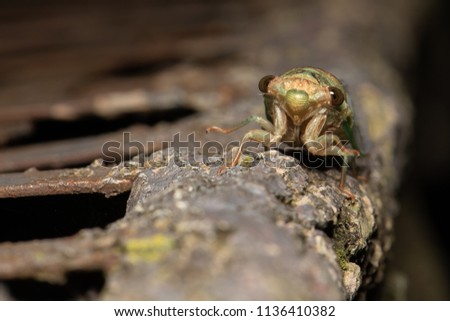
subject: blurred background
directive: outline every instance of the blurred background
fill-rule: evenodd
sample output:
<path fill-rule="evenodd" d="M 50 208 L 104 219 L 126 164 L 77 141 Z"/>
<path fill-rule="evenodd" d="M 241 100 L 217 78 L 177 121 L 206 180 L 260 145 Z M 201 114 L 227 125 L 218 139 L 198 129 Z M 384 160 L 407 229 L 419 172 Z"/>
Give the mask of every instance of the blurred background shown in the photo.
<path fill-rule="evenodd" d="M 450 169 L 450 117 L 449 102 L 446 98 L 446 76 L 450 71 L 450 21 L 445 17 L 450 8 L 449 2 L 443 1 L 435 1 L 416 35 L 415 59 L 401 73 L 412 99 L 414 108 L 414 126 L 408 154 L 409 158 L 399 192 L 400 212 L 396 222 L 396 242 L 392 259 L 392 270 L 403 271 L 408 287 L 408 299 L 423 300 L 450 300 L 450 258 L 448 230 L 450 219 L 446 212 L 447 205 L 446 200 L 449 191 Z"/>
<path fill-rule="evenodd" d="M 101 143 L 128 128 L 138 137 L 151 137 L 156 140 L 168 139 L 176 129 L 201 131 L 208 125 L 228 122 L 262 108 L 256 85 L 261 75 L 280 73 L 297 66 L 312 65 L 331 70 L 345 79 L 350 88 L 372 73 L 380 76 L 373 76 L 387 95 L 406 97 L 413 107 L 413 122 L 402 179 L 398 187 L 399 211 L 395 227 L 396 239 L 384 281 L 370 293 L 369 299 L 450 300 L 450 256 L 448 235 L 449 217 L 446 199 L 450 176 L 450 102 L 446 80 L 450 74 L 450 38 L 449 3 L 445 1 L 396 0 L 392 1 L 228 1 L 224 2 L 203 0 L 169 1 L 28 1 L 20 0 L 0 4 L 0 172 L 17 172 L 32 167 L 42 169 L 84 166 L 99 156 Z M 246 95 L 254 96 L 254 102 L 232 111 L 227 106 L 239 104 Z M 3 212 L 19 204 L 2 202 Z M 15 237 L 0 237 L 4 242 Z"/>

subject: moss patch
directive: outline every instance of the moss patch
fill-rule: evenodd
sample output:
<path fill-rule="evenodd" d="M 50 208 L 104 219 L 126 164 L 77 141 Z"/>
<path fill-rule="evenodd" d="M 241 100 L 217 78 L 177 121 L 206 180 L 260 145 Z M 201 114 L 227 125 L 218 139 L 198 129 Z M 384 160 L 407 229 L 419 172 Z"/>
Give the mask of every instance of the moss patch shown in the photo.
<path fill-rule="evenodd" d="M 125 251 L 128 259 L 133 262 L 140 261 L 153 262 L 160 261 L 174 246 L 174 241 L 169 237 L 163 234 L 155 234 L 150 237 L 144 238 L 140 238 L 132 239 L 128 240 L 125 244 Z"/>

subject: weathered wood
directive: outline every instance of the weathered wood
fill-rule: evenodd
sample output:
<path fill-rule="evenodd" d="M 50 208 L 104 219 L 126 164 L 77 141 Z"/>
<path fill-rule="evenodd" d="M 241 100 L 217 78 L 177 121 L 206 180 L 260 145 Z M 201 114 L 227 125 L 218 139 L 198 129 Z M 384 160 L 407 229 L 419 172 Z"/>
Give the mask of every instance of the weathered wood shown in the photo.
<path fill-rule="evenodd" d="M 352 203 L 338 188 L 339 169 L 322 170 L 306 168 L 291 157 L 272 151 L 263 153 L 257 166 L 239 166 L 218 177 L 216 168 L 196 153 L 197 163 L 181 166 L 177 159 L 186 160 L 186 153 L 174 154 L 173 149 L 155 152 L 147 168 L 139 174 L 132 190 L 125 219 L 114 223 L 104 230 L 87 230 L 67 239 L 33 241 L 20 244 L 0 244 L 0 279 L 33 278 L 63 283 L 66 272 L 74 270 L 99 269 L 105 272 L 106 283 L 99 299 L 293 299 L 351 299 L 363 295 L 369 287 L 383 276 L 383 265 L 392 243 L 393 216 L 396 212 L 395 194 L 405 156 L 403 151 L 410 129 L 411 109 L 396 70 L 415 46 L 411 41 L 415 27 L 427 6 L 423 1 L 368 1 L 350 2 L 342 0 L 299 3 L 295 1 L 251 2 L 215 5 L 200 1 L 188 8 L 192 15 L 186 14 L 186 6 L 159 7 L 153 10 L 141 3 L 113 16 L 148 24 L 149 42 L 142 40 L 130 53 L 113 35 L 121 28 L 100 19 L 101 33 L 91 37 L 91 53 L 101 49 L 101 57 L 96 62 L 74 54 L 63 60 L 64 54 L 56 52 L 42 58 L 79 64 L 83 69 L 69 68 L 65 70 L 66 82 L 56 85 L 59 75 L 53 70 L 42 73 L 53 88 L 45 93 L 36 93 L 33 99 L 63 98 L 76 80 L 111 69 L 117 59 L 132 62 L 152 55 L 160 58 L 176 53 L 176 62 L 146 77 L 149 90 L 177 94 L 181 91 L 203 94 L 188 102 L 200 113 L 199 122 L 206 125 L 229 125 L 251 114 L 263 115 L 262 101 L 257 90 L 257 81 L 265 74 L 281 73 L 293 67 L 311 65 L 330 70 L 348 85 L 367 155 L 358 161 L 359 172 L 366 180 L 348 177 L 348 186 L 356 197 Z M 22 71 L 16 75 L 11 70 L 8 77 L 18 79 L 0 93 L 7 101 L 25 89 L 17 84 L 27 83 L 27 76 L 23 71 L 24 57 L 15 61 Z M 131 85 L 124 80 L 116 81 L 114 77 L 94 83 L 84 83 L 83 93 Z M 243 131 L 227 136 L 213 134 L 201 139 L 217 140 L 223 143 L 241 138 Z M 157 18 L 165 8 L 171 16 L 171 25 Z M 179 36 L 187 25 L 190 32 L 187 38 Z M 70 23 L 79 11 L 67 20 L 61 19 L 58 23 Z M 196 125 L 182 129 L 185 136 Z M 117 44 L 120 48 L 104 60 Z M 144 6 L 152 19 L 141 13 Z M 104 18 L 112 13 L 97 13 Z M 88 21 L 98 21 L 88 15 Z M 186 19 L 176 20 L 177 14 Z"/>

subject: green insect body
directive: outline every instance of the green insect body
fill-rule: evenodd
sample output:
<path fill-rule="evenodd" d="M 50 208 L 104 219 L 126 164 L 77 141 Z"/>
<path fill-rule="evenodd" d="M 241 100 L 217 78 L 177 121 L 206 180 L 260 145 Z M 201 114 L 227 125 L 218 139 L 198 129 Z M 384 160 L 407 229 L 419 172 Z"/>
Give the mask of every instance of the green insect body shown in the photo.
<path fill-rule="evenodd" d="M 284 142 L 290 142 L 297 147 L 304 147 L 310 153 L 316 156 L 341 156 L 344 160 L 339 187 L 349 198 L 354 198 L 353 194 L 345 188 L 345 182 L 348 160 L 359 156 L 361 152 L 356 142 L 353 130 L 354 122 L 354 115 L 345 89 L 341 82 L 332 74 L 319 68 L 304 67 L 293 69 L 279 76 L 266 76 L 261 79 L 258 86 L 264 97 L 266 119 L 258 116 L 251 116 L 235 126 L 227 129 L 214 126 L 208 128 L 207 132 L 215 131 L 227 134 L 236 130 L 252 122 L 259 124 L 262 129 L 254 129 L 246 133 L 238 150 L 232 161 L 231 166 L 238 164 L 244 143 L 250 140 L 260 142 L 269 147 Z M 345 141 L 350 142 L 351 148 L 346 146 Z"/>

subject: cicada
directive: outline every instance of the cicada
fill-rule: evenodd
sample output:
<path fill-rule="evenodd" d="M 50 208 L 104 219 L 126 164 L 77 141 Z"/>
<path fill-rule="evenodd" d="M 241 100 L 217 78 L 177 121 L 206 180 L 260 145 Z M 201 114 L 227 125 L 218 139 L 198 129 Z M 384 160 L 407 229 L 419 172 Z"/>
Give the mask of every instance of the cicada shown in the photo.
<path fill-rule="evenodd" d="M 254 141 L 262 143 L 269 148 L 282 142 L 291 142 L 296 147 L 302 147 L 314 156 L 337 156 L 343 158 L 339 187 L 349 198 L 354 198 L 353 194 L 345 188 L 346 174 L 349 160 L 360 156 L 361 152 L 355 140 L 354 129 L 354 114 L 350 104 L 348 95 L 342 83 L 332 74 L 322 69 L 311 67 L 302 67 L 293 69 L 278 76 L 268 75 L 261 79 L 258 86 L 264 97 L 266 119 L 259 116 L 250 116 L 238 124 L 230 128 L 224 128 L 213 126 L 208 128 L 207 132 L 218 132 L 227 134 L 239 129 L 252 122 L 259 124 L 261 128 L 248 131 L 244 136 L 237 152 L 233 158 L 230 166 L 236 166 L 240 159 L 244 143 L 248 141 Z"/>

